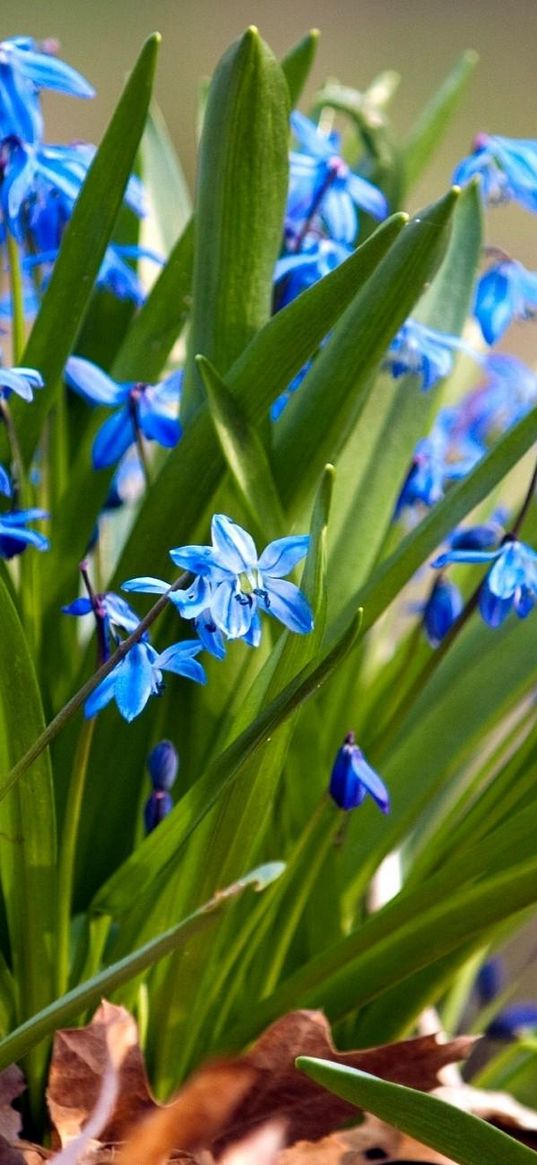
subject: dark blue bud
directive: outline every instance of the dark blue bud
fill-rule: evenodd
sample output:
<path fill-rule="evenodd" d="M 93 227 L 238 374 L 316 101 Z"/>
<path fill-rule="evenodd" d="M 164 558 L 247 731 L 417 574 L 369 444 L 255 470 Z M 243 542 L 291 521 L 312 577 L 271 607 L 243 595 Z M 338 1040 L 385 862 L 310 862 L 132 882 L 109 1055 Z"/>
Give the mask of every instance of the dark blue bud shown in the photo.
<path fill-rule="evenodd" d="M 164 819 L 170 812 L 173 807 L 173 801 L 169 792 L 158 790 L 152 793 L 145 806 L 144 813 L 144 819 L 146 834 L 152 832 Z"/>
<path fill-rule="evenodd" d="M 349 733 L 337 754 L 332 771 L 329 788 L 329 792 L 338 807 L 347 811 L 357 807 L 362 804 L 367 794 L 371 796 L 384 813 L 388 812 L 390 807 L 389 795 L 381 779 L 368 763 L 360 749 L 355 743 L 353 733 Z"/>
<path fill-rule="evenodd" d="M 522 1031 L 537 1028 L 537 1003 L 516 1003 L 506 1007 L 495 1017 L 486 1030 L 486 1035 L 492 1038 L 503 1039 L 515 1038 Z"/>
<path fill-rule="evenodd" d="M 168 740 L 161 740 L 152 750 L 147 759 L 147 763 L 153 786 L 156 791 L 168 791 L 172 788 L 177 776 L 179 761 L 177 752 L 172 742 Z"/>
<path fill-rule="evenodd" d="M 450 580 L 439 574 L 423 610 L 423 625 L 429 642 L 433 647 L 437 647 L 457 620 L 463 609 L 463 602 L 461 594 L 457 586 Z"/>

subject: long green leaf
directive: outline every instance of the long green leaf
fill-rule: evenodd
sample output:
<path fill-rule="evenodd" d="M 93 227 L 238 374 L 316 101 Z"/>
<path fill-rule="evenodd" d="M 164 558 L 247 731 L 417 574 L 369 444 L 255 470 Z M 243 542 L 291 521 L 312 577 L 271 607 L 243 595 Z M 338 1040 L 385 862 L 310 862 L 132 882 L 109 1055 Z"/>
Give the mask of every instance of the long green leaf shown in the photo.
<path fill-rule="evenodd" d="M 183 411 L 186 420 L 203 398 L 194 357 L 202 352 L 224 375 L 271 313 L 273 270 L 280 247 L 288 179 L 288 90 L 281 68 L 253 26 L 225 53 L 212 78 L 200 147 L 196 207 L 196 244 L 194 269 L 192 322 L 185 375 Z"/>
<path fill-rule="evenodd" d="M 156 228 L 158 246 L 163 246 L 165 255 L 170 252 L 177 239 L 183 232 L 191 216 L 191 200 L 186 181 L 161 111 L 156 103 L 152 101 L 141 143 L 142 175 L 151 210 L 150 219 L 152 227 Z M 153 236 L 145 240 L 149 246 L 156 246 Z M 142 224 L 142 237 L 144 237 L 144 224 Z"/>
<path fill-rule="evenodd" d="M 281 61 L 281 67 L 287 83 L 292 108 L 298 103 L 312 68 L 318 48 L 319 34 L 318 29 L 313 29 L 300 40 L 284 57 Z"/>
<path fill-rule="evenodd" d="M 23 364 L 40 370 L 47 388 L 37 395 L 31 409 L 17 410 L 16 416 L 20 421 L 20 444 L 27 465 L 32 458 L 45 417 L 55 402 L 63 367 L 72 349 L 89 304 L 94 284 L 120 208 L 142 134 L 149 105 L 160 37 L 156 33 L 146 41 L 92 164 L 68 225 L 47 291 L 24 353 Z"/>
<path fill-rule="evenodd" d="M 411 188 L 419 178 L 431 159 L 455 112 L 463 95 L 467 84 L 479 60 L 478 54 L 472 50 L 467 50 L 460 56 L 440 87 L 426 106 L 407 136 L 403 149 L 406 188 Z"/>
<path fill-rule="evenodd" d="M 391 340 L 412 309 L 442 258 L 447 242 L 452 215 L 458 199 L 457 192 L 450 192 L 440 201 L 410 222 L 362 291 L 345 311 L 300 388 L 290 401 L 276 429 L 274 445 L 274 472 L 284 503 L 292 501 L 296 506 L 306 496 L 326 460 L 334 461 L 352 424 L 360 413 L 372 388 L 373 378 Z"/>
<path fill-rule="evenodd" d="M 531 1165 L 535 1160 L 535 1152 L 484 1121 L 440 1099 L 404 1086 L 386 1081 L 359 1070 L 308 1057 L 299 1057 L 295 1065 L 319 1084 L 358 1107 L 365 1109 L 400 1130 L 463 1165 Z"/>
<path fill-rule="evenodd" d="M 146 944 L 79 985 L 31 1017 L 0 1043 L 0 1070 L 25 1054 L 58 1028 L 71 1021 L 89 1007 L 94 1006 L 104 995 L 108 995 L 187 941 L 197 932 L 211 923 L 214 916 L 247 887 L 261 890 L 280 874 L 283 867 L 281 863 L 271 863 L 254 870 L 236 883 L 223 889 L 191 915 Z"/>
<path fill-rule="evenodd" d="M 54 994 L 54 943 L 56 899 L 56 825 L 52 777 L 48 752 L 43 752 L 32 769 L 0 805 L 0 827 L 2 834 L 0 853 L 0 869 L 9 930 L 12 963 L 16 984 L 16 1008 L 18 1021 L 23 1020 L 49 1002 Z M 32 660 L 16 609 L 6 589 L 0 582 L 0 599 L 2 630 L 0 640 L 0 754 L 3 773 L 28 748 L 44 727 L 43 713 Z M 29 1065 L 30 1085 L 39 1089 L 39 1076 L 43 1068 L 47 1049 L 41 1049 L 36 1063 Z"/>
<path fill-rule="evenodd" d="M 226 384 L 250 422 L 258 424 L 265 418 L 271 403 L 287 386 L 361 287 L 365 284 L 404 226 L 405 216 L 394 216 L 343 264 L 277 314 L 263 327 L 226 375 Z M 188 424 L 179 447 L 171 454 L 158 479 L 158 483 L 145 500 L 115 576 L 118 585 L 127 577 L 140 573 L 140 545 L 145 547 L 145 568 L 164 576 L 169 569 L 168 550 L 171 538 L 175 544 L 191 541 L 202 515 L 221 479 L 225 466 L 208 409 L 205 404 Z"/>

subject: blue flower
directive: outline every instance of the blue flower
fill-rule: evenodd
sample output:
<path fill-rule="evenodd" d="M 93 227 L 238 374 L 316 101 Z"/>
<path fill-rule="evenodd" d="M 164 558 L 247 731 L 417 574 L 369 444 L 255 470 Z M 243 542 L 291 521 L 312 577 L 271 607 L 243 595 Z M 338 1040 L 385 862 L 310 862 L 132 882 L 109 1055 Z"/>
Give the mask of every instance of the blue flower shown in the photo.
<path fill-rule="evenodd" d="M 330 796 L 340 808 L 348 811 L 362 804 L 368 793 L 384 813 L 390 812 L 389 794 L 382 780 L 367 762 L 363 754 L 355 742 L 354 734 L 350 731 L 345 738 L 344 744 L 338 751 L 332 771 L 329 788 Z"/>
<path fill-rule="evenodd" d="M 257 627 L 258 609 L 265 610 L 291 630 L 303 634 L 313 630 L 313 618 L 308 602 L 297 586 L 283 579 L 307 554 L 310 537 L 303 535 L 283 538 L 270 543 L 259 558 L 252 538 L 245 530 L 225 515 L 218 514 L 213 517 L 211 527 L 212 546 L 190 546 L 175 548 L 169 552 L 175 564 L 211 583 L 211 593 L 207 595 L 207 607 L 216 626 L 228 639 L 242 638 Z M 177 606 L 186 615 L 190 601 L 186 591 L 183 599 L 178 591 Z M 201 601 L 198 593 L 194 599 L 196 615 Z"/>
<path fill-rule="evenodd" d="M 390 344 L 384 363 L 395 378 L 411 373 L 421 377 L 423 391 L 430 390 L 438 380 L 450 375 L 453 367 L 455 352 L 464 351 L 476 357 L 459 338 L 429 328 L 415 320 L 408 318 Z"/>
<path fill-rule="evenodd" d="M 528 210 L 537 212 L 537 141 L 481 134 L 475 139 L 473 154 L 459 163 L 454 173 L 453 182 L 462 186 L 476 176 L 481 177 L 481 189 L 484 200 L 491 205 L 495 205 L 512 200 L 517 201 Z"/>
<path fill-rule="evenodd" d="M 10 393 L 13 392 L 24 400 L 29 401 L 33 401 L 33 392 L 35 389 L 42 388 L 44 383 L 40 373 L 36 370 L 25 367 L 15 367 L 8 369 L 0 367 L 0 394 L 9 397 Z"/>
<path fill-rule="evenodd" d="M 95 147 L 86 143 L 78 143 L 71 145 L 31 145 L 13 135 L 0 141 L 0 205 L 5 226 L 20 243 L 29 235 L 33 250 L 44 253 L 57 251 L 66 225 L 69 219 L 95 153 Z M 125 201 L 137 215 L 143 215 L 143 187 L 138 179 L 130 178 L 125 194 Z"/>
<path fill-rule="evenodd" d="M 347 164 L 339 155 L 339 136 L 335 134 L 326 135 L 312 122 L 296 110 L 291 116 L 292 129 L 303 153 L 290 152 L 290 186 L 287 213 L 288 230 L 300 238 L 307 232 L 314 217 L 319 215 L 333 241 L 353 246 L 358 229 L 358 218 L 356 207 L 360 207 L 377 219 L 383 219 L 388 212 L 388 204 L 383 194 L 373 184 L 353 173 Z"/>
<path fill-rule="evenodd" d="M 221 659 L 225 657 L 226 651 L 223 635 L 214 622 L 209 605 L 215 588 L 214 584 L 209 578 L 198 576 L 186 590 L 172 591 L 166 581 L 150 576 L 141 576 L 124 582 L 121 587 L 128 592 L 159 594 L 166 594 L 181 616 L 192 620 L 204 648 L 215 657 Z M 261 631 L 259 618 L 255 617 L 252 621 L 249 631 L 243 638 L 251 646 L 259 646 Z"/>
<path fill-rule="evenodd" d="M 168 448 L 175 446 L 180 438 L 182 430 L 177 416 L 183 372 L 174 372 L 158 385 L 131 382 L 119 384 L 91 362 L 80 357 L 71 357 L 67 362 L 65 373 L 67 383 L 90 403 L 116 407 L 117 411 L 102 425 L 95 438 L 92 454 L 94 468 L 106 467 L 118 460 L 136 440 L 136 426 L 147 439 L 156 441 L 161 445 Z"/>
<path fill-rule="evenodd" d="M 352 252 L 351 248 L 330 239 L 311 240 L 307 238 L 306 243 L 299 252 L 285 254 L 277 261 L 274 274 L 275 292 L 275 309 L 279 310 L 295 299 L 300 293 L 314 284 L 341 264 Z"/>
<path fill-rule="evenodd" d="M 534 318 L 537 311 L 537 273 L 527 271 L 521 263 L 506 259 L 490 267 L 481 278 L 477 286 L 473 311 L 480 325 L 484 338 L 489 344 L 493 344 L 502 337 L 505 331 L 514 320 L 525 321 Z"/>
<path fill-rule="evenodd" d="M 411 466 L 397 501 L 394 517 L 398 518 L 405 509 L 420 504 L 431 507 L 442 498 L 449 483 L 463 478 L 483 456 L 485 448 L 459 425 L 458 410 L 446 409 L 440 412 L 429 436 L 420 440 L 417 445 Z"/>
<path fill-rule="evenodd" d="M 90 596 L 82 596 L 61 608 L 63 613 L 79 617 L 92 614 L 103 622 L 107 649 L 104 654 L 107 659 L 110 652 L 110 639 L 113 647 L 117 645 L 121 638 L 117 633 L 119 631 L 129 635 L 136 629 L 140 621 L 138 616 L 122 597 L 112 592 L 94 593 Z"/>
<path fill-rule="evenodd" d="M 41 551 L 47 550 L 49 545 L 48 538 L 33 530 L 24 528 L 28 522 L 50 518 L 49 514 L 43 510 L 35 508 L 24 510 L 14 510 L 0 515 L 0 558 L 9 559 L 23 552 L 29 544 Z"/>
<path fill-rule="evenodd" d="M 129 722 L 143 711 L 151 695 L 157 695 L 161 691 L 164 671 L 184 676 L 199 683 L 206 683 L 206 676 L 203 667 L 194 657 L 203 649 L 199 641 L 186 641 L 172 645 L 159 654 L 150 644 L 147 636 L 133 645 L 126 656 L 94 690 L 86 701 L 84 708 L 86 718 L 93 717 L 114 699 L 122 717 Z"/>
<path fill-rule="evenodd" d="M 494 1018 L 486 1028 L 485 1035 L 494 1039 L 514 1039 L 528 1033 L 534 1033 L 537 1028 L 537 1004 L 533 1002 L 516 1002 L 506 1006 Z"/>
<path fill-rule="evenodd" d="M 484 563 L 493 564 L 482 583 L 479 596 L 479 608 L 484 621 L 491 627 L 499 627 L 513 608 L 519 618 L 525 618 L 533 609 L 537 601 L 537 555 L 531 547 L 507 535 L 502 545 L 491 552 L 478 549 L 453 549 L 439 556 L 432 565 L 441 569 L 448 565 L 458 563 L 480 564 Z"/>
<path fill-rule="evenodd" d="M 434 584 L 428 599 L 423 609 L 423 625 L 428 641 L 432 647 L 437 647 L 448 633 L 457 620 L 463 609 L 463 599 L 458 587 L 443 575 L 439 575 Z"/>
<path fill-rule="evenodd" d="M 31 144 L 41 138 L 43 129 L 39 98 L 39 90 L 49 89 L 84 98 L 94 97 L 94 90 L 81 75 L 54 55 L 56 45 L 50 41 L 40 46 L 32 37 L 13 37 L 0 42 L 0 139 L 14 135 Z"/>

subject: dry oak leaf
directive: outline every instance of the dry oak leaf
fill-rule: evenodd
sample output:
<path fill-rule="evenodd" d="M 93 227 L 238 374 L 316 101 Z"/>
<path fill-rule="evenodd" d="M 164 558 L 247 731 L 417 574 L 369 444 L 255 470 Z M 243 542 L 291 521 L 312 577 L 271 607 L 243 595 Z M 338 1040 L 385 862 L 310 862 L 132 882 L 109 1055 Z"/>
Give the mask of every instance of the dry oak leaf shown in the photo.
<path fill-rule="evenodd" d="M 286 1122 L 286 1141 L 288 1145 L 300 1140 L 316 1141 L 357 1116 L 357 1108 L 328 1092 L 295 1069 L 294 1062 L 298 1056 L 310 1056 L 361 1069 L 387 1080 L 429 1092 L 439 1085 L 438 1072 L 444 1065 L 466 1058 L 475 1041 L 474 1037 L 462 1037 L 443 1043 L 433 1034 L 373 1048 L 342 1052 L 334 1048 L 327 1019 L 322 1012 L 302 1010 L 290 1013 L 272 1024 L 241 1060 L 256 1070 L 256 1081 L 236 1109 L 231 1119 L 222 1130 L 214 1146 L 217 1154 L 229 1143 L 240 1139 L 254 1128 L 270 1119 L 281 1118 Z"/>
<path fill-rule="evenodd" d="M 12 1101 L 18 1097 L 26 1088 L 24 1075 L 17 1065 L 13 1064 L 0 1072 L 0 1136 L 9 1141 L 14 1140 L 18 1135 L 22 1126 L 20 1114 L 12 1106 Z"/>
<path fill-rule="evenodd" d="M 99 1134 L 99 1140 L 104 1143 L 121 1141 L 141 1115 L 155 1107 L 149 1088 L 135 1021 L 126 1009 L 104 1000 L 88 1026 L 75 1029 L 65 1029 L 55 1034 L 47 1094 L 48 1107 L 55 1134 L 55 1147 L 63 1146 L 80 1134 L 97 1105 L 104 1073 L 116 1047 L 119 1053 L 117 1098 L 110 1117 Z"/>

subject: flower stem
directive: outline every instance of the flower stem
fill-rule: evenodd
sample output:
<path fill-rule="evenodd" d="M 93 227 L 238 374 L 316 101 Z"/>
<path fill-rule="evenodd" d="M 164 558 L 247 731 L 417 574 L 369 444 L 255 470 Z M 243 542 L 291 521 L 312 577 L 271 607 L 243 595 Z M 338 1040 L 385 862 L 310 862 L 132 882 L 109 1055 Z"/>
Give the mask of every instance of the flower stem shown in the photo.
<path fill-rule="evenodd" d="M 83 721 L 75 754 L 68 792 L 64 823 L 59 854 L 58 881 L 57 954 L 57 995 L 61 996 L 68 988 L 70 957 L 70 924 L 75 857 L 82 803 L 91 748 L 95 726 L 95 719 Z"/>
<path fill-rule="evenodd" d="M 13 236 L 6 229 L 6 240 L 11 298 L 12 326 L 12 343 L 13 361 L 15 365 L 19 364 L 24 350 L 26 341 L 24 311 L 24 298 L 19 247 Z"/>
<path fill-rule="evenodd" d="M 129 399 L 129 409 L 135 436 L 137 450 L 145 481 L 146 489 L 151 485 L 151 476 L 139 420 L 138 402 L 134 392 L 131 392 Z"/>
<path fill-rule="evenodd" d="M 181 589 L 189 576 L 187 572 L 183 572 L 166 593 L 161 596 L 129 637 L 122 642 L 114 653 L 82 686 L 57 714 L 11 770 L 5 782 L 0 788 L 0 800 L 2 800 L 30 766 L 56 737 L 102 680 L 125 658 L 132 646 L 140 640 L 147 629 L 151 626 L 166 607 L 169 593 Z"/>

